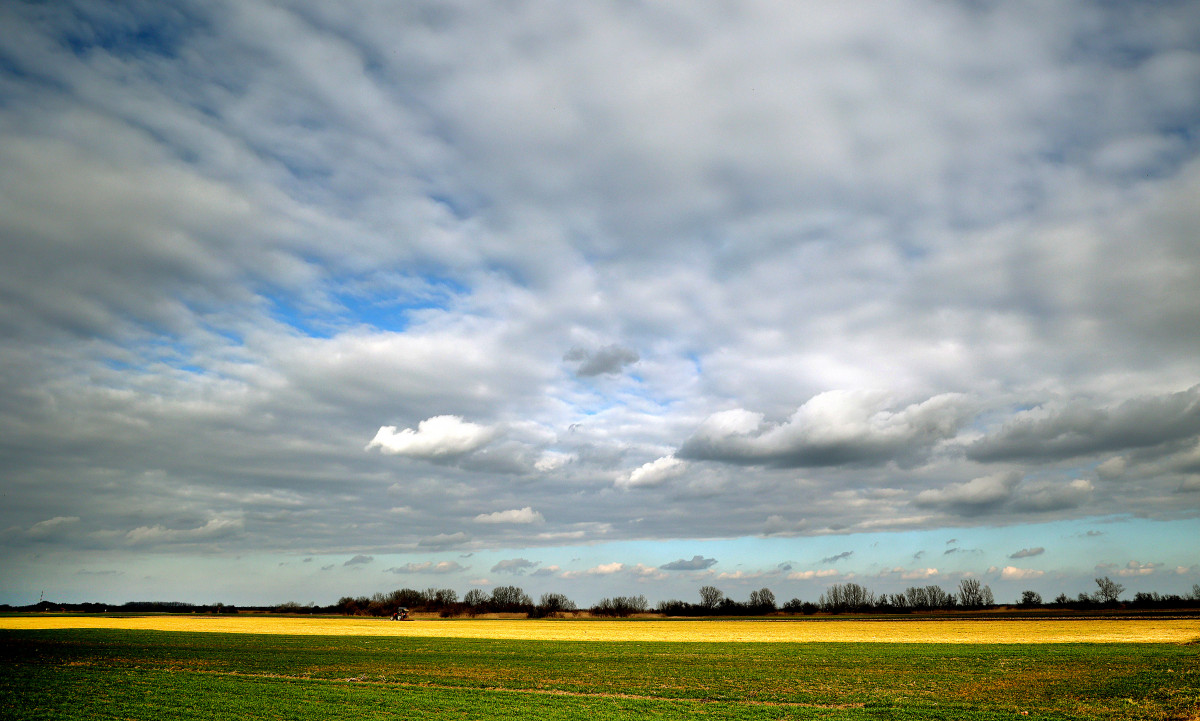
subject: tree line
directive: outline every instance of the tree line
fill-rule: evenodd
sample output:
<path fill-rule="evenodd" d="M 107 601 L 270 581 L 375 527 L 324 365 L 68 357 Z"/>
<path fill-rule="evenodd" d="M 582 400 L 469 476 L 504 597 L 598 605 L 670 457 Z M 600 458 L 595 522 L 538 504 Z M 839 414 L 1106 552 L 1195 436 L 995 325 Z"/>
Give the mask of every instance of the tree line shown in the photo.
<path fill-rule="evenodd" d="M 696 603 L 675 599 L 662 601 L 651 607 L 644 595 L 606 597 L 588 609 L 581 609 L 563 593 L 543 593 L 536 603 L 520 586 L 498 586 L 489 593 L 477 588 L 469 591 L 460 599 L 454 589 L 430 588 L 423 590 L 403 588 L 370 596 L 344 597 L 328 607 L 290 602 L 269 606 L 240 608 L 220 603 L 201 605 L 179 602 L 129 602 L 119 605 L 92 603 L 62 604 L 44 601 L 23 608 L 0 604 L 0 611 L 100 613 L 111 611 L 149 613 L 236 613 L 240 610 L 292 614 L 332 614 L 388 617 L 399 608 L 438 614 L 444 617 L 473 616 L 492 613 L 521 614 L 534 618 L 574 615 L 585 611 L 594 616 L 621 617 L 653 612 L 669 616 L 723 616 L 785 614 L 900 613 L 947 610 L 976 610 L 997 607 L 992 589 L 975 578 L 964 578 L 951 593 L 936 585 L 913 586 L 900 593 L 878 593 L 854 582 L 832 585 L 814 602 L 793 598 L 779 605 L 774 593 L 767 587 L 752 591 L 746 601 L 736 601 L 711 584 L 700 587 Z M 1131 608 L 1173 608 L 1200 607 L 1200 584 L 1194 584 L 1190 593 L 1184 595 L 1137 592 L 1129 603 L 1120 601 L 1126 587 L 1108 577 L 1096 578 L 1097 590 L 1072 597 L 1061 593 L 1048 604 L 1037 591 L 1025 590 L 1013 605 L 1022 608 L 1053 608 L 1083 610 L 1124 606 Z"/>
<path fill-rule="evenodd" d="M 643 595 L 605 597 L 590 608 L 582 609 L 562 593 L 546 593 L 536 602 L 518 586 L 499 586 L 488 593 L 474 588 L 460 600 L 452 589 L 401 589 L 368 597 L 345 597 L 332 607 L 311 611 L 380 616 L 390 615 L 398 607 L 450 616 L 474 616 L 489 613 L 526 614 L 535 618 L 574 614 L 586 611 L 594 616 L 623 617 L 645 613 L 657 613 L 669 616 L 719 616 L 762 615 L 781 612 L 790 614 L 901 613 L 947 610 L 978 610 L 998 606 L 990 587 L 973 578 L 964 578 L 951 593 L 937 585 L 912 586 L 899 593 L 876 593 L 857 583 L 833 584 L 814 602 L 795 598 L 779 604 L 773 590 L 762 588 L 751 592 L 747 600 L 739 601 L 727 596 L 715 586 L 705 585 L 698 590 L 699 601 L 695 603 L 676 599 L 662 601 L 652 607 Z M 1092 594 L 1082 593 L 1073 598 L 1061 593 L 1048 605 L 1036 591 L 1025 590 L 1014 605 L 1023 608 L 1067 608 L 1079 610 L 1113 607 L 1120 604 L 1125 587 L 1107 577 L 1095 578 L 1097 588 Z M 1172 607 L 1200 607 L 1200 584 L 1195 584 L 1190 594 L 1185 595 L 1138 592 L 1127 606 L 1137 608 Z"/>

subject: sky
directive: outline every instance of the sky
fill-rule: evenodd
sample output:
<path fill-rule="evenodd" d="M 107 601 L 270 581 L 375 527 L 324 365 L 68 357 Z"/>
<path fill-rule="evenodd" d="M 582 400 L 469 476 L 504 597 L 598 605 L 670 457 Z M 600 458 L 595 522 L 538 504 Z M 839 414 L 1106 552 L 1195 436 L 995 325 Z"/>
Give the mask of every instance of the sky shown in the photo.
<path fill-rule="evenodd" d="M 780 599 L 816 600 L 831 584 L 855 582 L 879 593 L 978 578 L 1008 603 L 1027 590 L 1075 597 L 1108 575 L 1133 592 L 1188 593 L 1200 576 L 1200 3 L 938 0 L 839 3 L 507 0 L 459 2 L 50 2 L 0 2 L 0 603 L 159 600 L 231 604 L 318 603 L 405 587 L 562 592 L 583 606 L 617 594 L 695 601 L 706 584 L 739 601 L 766 586 Z"/>

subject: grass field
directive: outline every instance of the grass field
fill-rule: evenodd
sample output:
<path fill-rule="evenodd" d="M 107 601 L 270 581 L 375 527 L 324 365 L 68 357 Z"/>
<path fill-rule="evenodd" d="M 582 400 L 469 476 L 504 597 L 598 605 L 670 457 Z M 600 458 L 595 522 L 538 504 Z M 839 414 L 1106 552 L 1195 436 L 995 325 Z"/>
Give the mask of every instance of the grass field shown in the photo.
<path fill-rule="evenodd" d="M 913 643 L 769 639 L 763 630 L 756 641 L 684 640 L 684 632 L 710 638 L 747 633 L 722 629 L 745 621 L 660 622 L 648 621 L 455 621 L 400 623 L 338 619 L 236 618 L 241 633 L 109 628 L 13 628 L 18 618 L 4 618 L 0 632 L 0 717 L 16 719 L 197 719 L 242 717 L 288 719 L 490 719 L 503 716 L 533 719 L 715 718 L 734 719 L 991 719 L 1020 717 L 1057 719 L 1200 719 L 1200 652 L 1194 620 L 1175 642 L 1065 642 Z M 752 626 L 805 627 L 804 633 L 843 635 L 867 621 L 752 622 Z M 672 642 L 644 640 L 656 624 L 681 625 Z M 483 633 L 490 628 L 524 629 L 527 638 L 452 637 Z M 902 622 L 937 639 L 946 621 Z M 545 629 L 588 635 L 593 640 L 550 640 Z M 300 634 L 294 629 L 321 630 L 331 621 L 340 629 L 335 635 Z M 596 640 L 600 628 L 610 636 L 635 636 L 638 640 Z M 100 619 L 134 624 L 165 617 Z M 166 617 L 179 627 L 208 620 Z M 992 628 L 1002 638 L 1033 636 L 1029 628 L 1006 635 Z M 37 618 L 40 622 L 77 623 L 80 619 Z M 972 623 L 1021 625 L 1020 620 Z M 273 633 L 247 633 L 266 624 Z"/>

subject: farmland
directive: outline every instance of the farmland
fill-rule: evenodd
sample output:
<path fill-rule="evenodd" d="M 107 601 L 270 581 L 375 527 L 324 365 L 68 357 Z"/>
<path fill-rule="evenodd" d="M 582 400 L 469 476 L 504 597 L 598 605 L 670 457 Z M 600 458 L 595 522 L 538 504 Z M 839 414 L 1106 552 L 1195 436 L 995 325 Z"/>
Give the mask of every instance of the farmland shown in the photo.
<path fill-rule="evenodd" d="M 1015 644 L 1042 643 L 1187 642 L 1200 638 L 1200 618 L 1101 618 L 959 619 L 953 617 L 913 620 L 846 618 L 743 620 L 650 619 L 629 621 L 540 619 L 489 619 L 423 620 L 411 623 L 395 623 L 376 618 L 352 617 L 286 617 L 259 615 L 212 616 L 182 615 L 114 616 L 68 616 L 36 615 L 20 617 L 0 617 L 0 629 L 57 629 L 78 628 L 300 635 L 396 636 L 525 640 L 641 642 L 654 641 L 735 642 L 783 642 L 988 643 Z"/>
<path fill-rule="evenodd" d="M 395 623 L 354 619 L 13 617 L 0 619 L 0 716 L 7 718 L 207 718 L 233 715 L 285 719 L 396 718 L 688 718 L 699 716 L 744 719 L 813 718 L 1008 718 L 1025 713 L 1031 718 L 1190 719 L 1200 712 L 1200 629 L 1194 619 L 995 621 L 552 621 L 492 620 Z M 1108 625 L 1125 624 L 1123 636 Z M 973 633 L 955 627 L 976 624 Z"/>

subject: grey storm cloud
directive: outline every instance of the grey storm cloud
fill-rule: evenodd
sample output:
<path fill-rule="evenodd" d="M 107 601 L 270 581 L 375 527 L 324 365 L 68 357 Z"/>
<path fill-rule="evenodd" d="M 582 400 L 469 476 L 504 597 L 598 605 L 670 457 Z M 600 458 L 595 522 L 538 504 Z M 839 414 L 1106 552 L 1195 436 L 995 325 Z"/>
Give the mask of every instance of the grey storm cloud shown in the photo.
<path fill-rule="evenodd" d="M 587 350 L 581 347 L 572 347 L 563 357 L 564 361 L 578 363 L 576 374 L 581 377 L 588 377 L 619 373 L 627 366 L 640 361 L 640 356 L 636 351 L 615 344 L 611 344 L 592 351 Z"/>
<path fill-rule="evenodd" d="M 943 487 L 924 490 L 918 493 L 914 501 L 918 507 L 941 508 L 963 516 L 987 514 L 1011 510 L 1019 512 L 1047 512 L 1076 508 L 1088 502 L 1092 497 L 1095 487 L 1091 481 L 1084 479 L 1068 481 L 1023 481 L 1019 472 L 1011 471 L 992 474 L 960 483 L 953 483 Z"/>
<path fill-rule="evenodd" d="M 1009 555 L 1009 559 L 1018 559 L 1034 557 L 1041 555 L 1045 552 L 1044 547 L 1034 547 L 1032 548 L 1024 548 Z"/>
<path fill-rule="evenodd" d="M 343 563 L 343 566 L 350 566 L 370 564 L 375 560 L 373 556 L 358 554 Z"/>
<path fill-rule="evenodd" d="M 930 507 L 947 507 L 967 515 L 984 513 L 1002 506 L 1010 500 L 1020 479 L 1020 473 L 1010 471 L 997 473 L 976 478 L 966 482 L 951 484 L 941 488 L 921 491 L 915 499 L 916 505 Z"/>
<path fill-rule="evenodd" d="M 835 563 L 838 561 L 850 558 L 855 553 L 852 551 L 846 551 L 822 559 L 821 564 Z"/>
<path fill-rule="evenodd" d="M 716 558 L 707 558 L 700 555 L 696 555 L 690 560 L 681 559 L 664 564 L 659 568 L 669 571 L 686 571 L 705 570 L 711 567 L 717 563 Z"/>
<path fill-rule="evenodd" d="M 970 403 L 962 395 L 946 394 L 893 411 L 886 408 L 886 398 L 875 392 L 827 392 L 810 399 L 784 423 L 766 423 L 762 414 L 742 410 L 726 411 L 710 416 L 690 438 L 684 442 L 677 454 L 680 458 L 783 467 L 812 467 L 882 463 L 889 460 L 898 460 L 929 449 L 936 443 L 953 437 L 970 416 Z"/>
<path fill-rule="evenodd" d="M 447 533 L 443 533 L 420 539 L 417 545 L 422 548 L 435 549 L 445 549 L 455 547 L 463 544 L 470 540 L 470 537 L 464 532 Z"/>
<path fill-rule="evenodd" d="M 1138 397 L 1110 407 L 1101 407 L 1079 402 L 1058 403 L 1019 413 L 999 430 L 971 444 L 967 449 L 968 457 L 980 461 L 1035 460 L 1070 458 L 1100 453 L 1154 447 L 1182 440 L 1196 441 L 1200 436 L 1200 386 L 1194 386 L 1185 391 L 1163 395 Z"/>
<path fill-rule="evenodd" d="M 492 573 L 508 573 L 516 575 L 522 575 L 527 571 L 531 570 L 537 567 L 540 563 L 521 558 L 517 558 L 498 561 L 491 569 Z"/>
<path fill-rule="evenodd" d="M 1095 490 L 1095 486 L 1091 481 L 1084 479 L 1077 479 L 1067 482 L 1047 482 L 1026 484 L 1017 495 L 1014 506 L 1018 511 L 1049 512 L 1075 508 L 1084 504 L 1090 500 Z"/>

